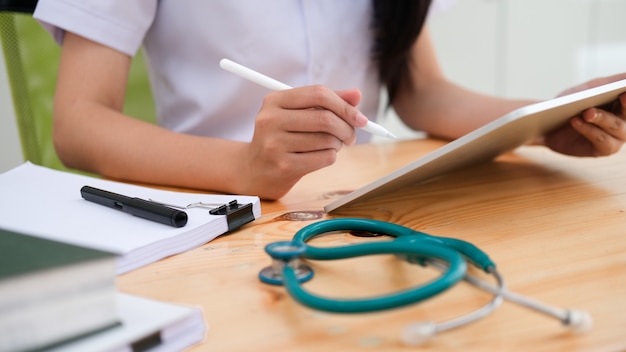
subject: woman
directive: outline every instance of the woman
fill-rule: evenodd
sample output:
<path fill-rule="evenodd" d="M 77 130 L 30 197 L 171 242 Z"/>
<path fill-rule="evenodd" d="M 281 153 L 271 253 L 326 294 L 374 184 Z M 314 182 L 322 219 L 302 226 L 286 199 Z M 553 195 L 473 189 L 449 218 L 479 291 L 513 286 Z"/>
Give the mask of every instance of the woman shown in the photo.
<path fill-rule="evenodd" d="M 393 1 L 381 0 L 335 1 L 277 0 L 266 2 L 247 0 L 200 1 L 186 0 L 103 1 L 97 0 L 40 0 L 35 15 L 63 45 L 54 108 L 54 139 L 57 152 L 66 165 L 118 179 L 259 196 L 270 200 L 282 197 L 303 175 L 332 164 L 343 145 L 367 141 L 368 136 L 354 129 L 366 125 L 367 117 L 375 118 L 381 85 L 387 87 L 392 106 L 408 126 L 442 138 L 454 139 L 506 113 L 531 102 L 495 98 L 471 92 L 446 80 L 438 65 L 425 22 L 430 1 Z M 626 139 L 626 96 L 621 96 L 618 108 L 611 111 L 590 109 L 544 139 L 544 144 L 557 151 L 578 156 L 605 155 L 617 152 Z M 131 59 L 142 43 L 145 47 L 160 126 L 148 124 L 121 114 Z M 299 88 L 272 93 L 220 69 L 217 62 L 224 56 Z M 591 82 L 595 85 L 626 77 L 622 75 Z"/>

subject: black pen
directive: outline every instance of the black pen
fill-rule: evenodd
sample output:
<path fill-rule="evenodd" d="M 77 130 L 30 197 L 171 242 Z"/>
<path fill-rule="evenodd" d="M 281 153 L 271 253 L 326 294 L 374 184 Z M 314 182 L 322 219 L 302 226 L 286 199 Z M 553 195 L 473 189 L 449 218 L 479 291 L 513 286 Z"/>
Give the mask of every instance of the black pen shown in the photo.
<path fill-rule="evenodd" d="M 182 227 L 186 225 L 188 218 L 185 212 L 175 209 L 153 202 L 134 197 L 133 198 L 84 185 L 81 189 L 81 196 L 86 200 L 128 213 L 133 215 L 139 217 L 176 227 Z"/>

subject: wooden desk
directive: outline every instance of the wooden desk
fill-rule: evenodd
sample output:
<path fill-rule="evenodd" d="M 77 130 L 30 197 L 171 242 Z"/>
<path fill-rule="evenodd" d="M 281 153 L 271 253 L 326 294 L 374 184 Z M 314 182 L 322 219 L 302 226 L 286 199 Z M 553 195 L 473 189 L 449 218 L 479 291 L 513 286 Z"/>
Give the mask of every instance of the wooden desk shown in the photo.
<path fill-rule="evenodd" d="M 539 147 L 522 147 L 514 154 L 503 155 L 495 162 L 463 170 L 429 183 L 348 210 L 341 214 L 391 221 L 436 235 L 456 237 L 470 241 L 485 250 L 498 265 L 511 290 L 552 305 L 587 310 L 594 318 L 594 330 L 584 335 L 571 335 L 557 321 L 507 302 L 491 315 L 474 324 L 441 334 L 420 350 L 509 351 L 609 351 L 626 350 L 626 150 L 609 158 L 580 159 L 561 156 Z M 294 232 L 312 221 L 289 221 L 282 215 L 289 212 L 319 212 L 333 194 L 363 185 L 405 164 L 440 145 L 437 141 L 426 140 L 387 144 L 358 146 L 344 149 L 335 165 L 307 176 L 281 201 L 263 203 L 263 216 L 252 224 L 189 252 L 166 259 L 120 277 L 118 283 L 121 291 L 165 301 L 201 306 L 209 329 L 204 343 L 193 347 L 192 351 L 292 351 L 415 350 L 402 345 L 399 335 L 405 324 L 426 320 L 442 321 L 470 311 L 487 302 L 490 296 L 464 283 L 427 302 L 391 311 L 356 315 L 344 315 L 313 311 L 294 302 L 281 287 L 272 287 L 258 281 L 256 274 L 271 261 L 262 248 L 270 242 L 290 239 Z M 317 275 L 305 286 L 316 293 L 337 297 L 361 297 L 390 292 L 422 282 L 433 273 L 417 266 L 406 264 L 391 256 L 373 256 L 356 259 L 311 263 Z M 371 240 L 338 233 L 315 241 L 335 244 Z"/>

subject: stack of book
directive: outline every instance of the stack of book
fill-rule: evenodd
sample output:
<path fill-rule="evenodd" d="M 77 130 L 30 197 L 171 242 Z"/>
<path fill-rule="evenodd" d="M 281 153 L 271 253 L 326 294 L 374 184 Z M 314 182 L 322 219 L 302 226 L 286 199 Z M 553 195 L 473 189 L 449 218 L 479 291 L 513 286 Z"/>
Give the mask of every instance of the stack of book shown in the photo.
<path fill-rule="evenodd" d="M 115 285 L 116 269 L 115 254 L 35 237 L 0 229 L 0 351 L 14 351 L 29 350 L 47 347 L 118 325 L 119 319 L 116 307 L 116 289 Z"/>
<path fill-rule="evenodd" d="M 151 300 L 117 292 L 115 284 L 116 272 L 116 258 L 115 254 L 0 229 L 0 351 L 61 351 L 66 352 L 131 350 L 136 351 L 146 351 L 155 348 L 161 350 L 181 350 L 203 340 L 206 329 L 202 312 L 200 309 Z"/>

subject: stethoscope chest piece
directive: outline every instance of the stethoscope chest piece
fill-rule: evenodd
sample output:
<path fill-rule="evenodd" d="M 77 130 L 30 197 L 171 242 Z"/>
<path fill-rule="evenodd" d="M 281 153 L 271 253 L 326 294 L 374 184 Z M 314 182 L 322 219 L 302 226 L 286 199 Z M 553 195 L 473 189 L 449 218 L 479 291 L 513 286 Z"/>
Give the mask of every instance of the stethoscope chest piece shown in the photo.
<path fill-rule="evenodd" d="M 270 266 L 266 267 L 259 272 L 259 279 L 265 283 L 275 285 L 284 285 L 284 271 L 286 266 L 292 269 L 298 283 L 303 283 L 310 280 L 313 276 L 313 270 L 307 265 L 300 260 L 306 249 L 304 243 L 298 243 L 291 241 L 281 241 L 268 244 L 265 248 L 266 253 L 272 258 L 272 262 Z"/>

